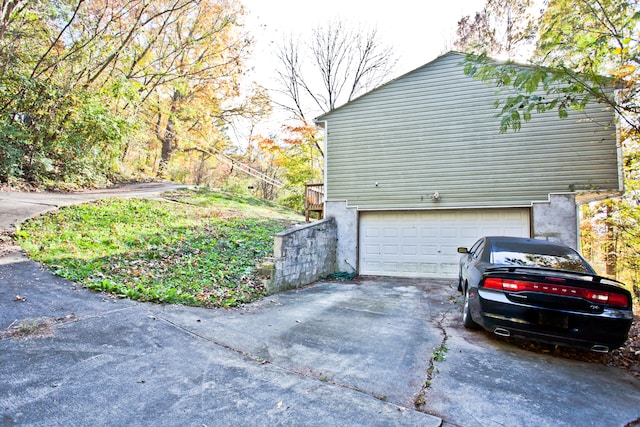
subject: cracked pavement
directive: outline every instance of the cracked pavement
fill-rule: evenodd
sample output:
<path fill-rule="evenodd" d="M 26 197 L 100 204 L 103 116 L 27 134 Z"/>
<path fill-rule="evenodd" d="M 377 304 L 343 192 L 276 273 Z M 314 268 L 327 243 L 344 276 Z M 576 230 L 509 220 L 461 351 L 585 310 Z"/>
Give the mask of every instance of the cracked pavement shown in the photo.
<path fill-rule="evenodd" d="M 321 282 L 305 288 L 270 296 L 243 308 L 230 310 L 139 303 L 89 291 L 55 276 L 27 258 L 8 242 L 3 242 L 0 259 L 0 425 L 274 425 L 523 426 L 624 426 L 640 418 L 640 380 L 621 370 L 596 364 L 531 353 L 481 332 L 465 331 L 460 321 L 460 297 L 451 281 L 366 277 L 347 282 Z M 0 212 L 11 212 L 11 206 L 19 206 L 18 221 L 67 201 L 28 200 L 25 195 L 12 200 L 0 191 Z M 44 330 L 26 328 L 15 334 L 22 326 L 45 324 Z M 434 357 L 439 350 L 445 357 Z"/>
<path fill-rule="evenodd" d="M 433 341 L 440 343 L 441 332 L 423 327 L 430 312 L 423 286 L 412 282 L 325 282 L 296 291 L 269 296 L 258 303 L 232 310 L 149 304 L 113 298 L 80 288 L 41 269 L 15 252 L 0 259 L 0 331 L 25 321 L 39 319 L 51 329 L 45 334 L 6 336 L 0 339 L 0 412 L 2 424 L 39 425 L 393 425 L 439 426 L 441 419 L 416 410 L 412 403 L 423 384 Z"/>

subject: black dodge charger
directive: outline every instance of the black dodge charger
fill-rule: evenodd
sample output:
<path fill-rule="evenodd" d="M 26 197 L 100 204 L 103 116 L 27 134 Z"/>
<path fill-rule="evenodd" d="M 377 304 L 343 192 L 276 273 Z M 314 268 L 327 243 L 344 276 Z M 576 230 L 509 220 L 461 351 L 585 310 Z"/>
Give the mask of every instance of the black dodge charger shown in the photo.
<path fill-rule="evenodd" d="M 457 248 L 461 254 L 458 289 L 464 294 L 463 325 L 470 329 L 483 328 L 498 335 L 524 338 L 532 340 L 604 352 L 620 347 L 626 340 L 633 318 L 631 293 L 621 283 L 598 275 L 583 257 L 571 248 L 563 244 L 535 239 L 511 237 L 485 237 L 480 239 L 470 248 Z"/>

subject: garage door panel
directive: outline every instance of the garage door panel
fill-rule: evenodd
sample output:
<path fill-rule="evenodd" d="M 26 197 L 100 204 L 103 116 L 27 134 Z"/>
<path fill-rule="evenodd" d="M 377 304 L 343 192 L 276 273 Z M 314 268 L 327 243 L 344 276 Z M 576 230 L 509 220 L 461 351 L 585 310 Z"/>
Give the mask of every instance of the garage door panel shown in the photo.
<path fill-rule="evenodd" d="M 361 248 L 364 250 L 364 254 L 367 255 L 380 255 L 380 252 L 379 245 L 369 244 L 365 246 L 367 247 Z M 370 259 L 367 257 L 363 259 L 365 260 Z"/>
<path fill-rule="evenodd" d="M 456 277 L 458 273 L 458 265 L 457 263 L 453 264 L 449 263 L 441 263 L 440 265 L 443 275 L 443 277 Z"/>
<path fill-rule="evenodd" d="M 433 245 L 422 245 L 421 248 L 421 252 L 420 252 L 422 256 L 432 256 L 436 255 L 437 251 L 437 246 Z"/>
<path fill-rule="evenodd" d="M 431 226 L 421 226 L 420 229 L 420 237 L 425 238 L 432 238 L 437 237 L 437 230 L 435 227 Z"/>
<path fill-rule="evenodd" d="M 396 228 L 386 227 L 388 228 L 384 228 L 382 235 L 382 236 L 386 238 L 393 237 L 398 237 L 399 235 L 399 230 Z"/>
<path fill-rule="evenodd" d="M 473 239 L 477 234 L 477 226 L 473 226 L 475 227 L 461 227 L 460 232 L 460 237 L 463 239 Z"/>
<path fill-rule="evenodd" d="M 408 273 L 416 273 L 420 270 L 418 270 L 419 266 L 419 263 L 415 262 L 408 262 L 402 264 L 403 272 Z"/>
<path fill-rule="evenodd" d="M 398 263 L 391 263 L 387 262 L 389 263 L 383 263 L 383 266 L 385 270 L 388 270 L 395 273 L 399 273 L 398 267 Z"/>
<path fill-rule="evenodd" d="M 445 238 L 457 238 L 459 235 L 459 228 L 449 227 L 444 227 L 441 232 L 441 233 L 440 237 Z"/>
<path fill-rule="evenodd" d="M 414 257 L 418 256 L 418 245 L 412 244 L 406 244 L 408 245 L 403 245 L 401 248 L 402 252 L 402 256 L 403 255 L 407 257 Z"/>
<path fill-rule="evenodd" d="M 460 246 L 456 244 L 449 244 L 443 243 L 441 246 L 441 251 L 445 253 L 457 253 L 457 248 Z"/>
<path fill-rule="evenodd" d="M 518 235 L 519 231 L 520 233 L 520 228 L 516 227 L 505 227 L 504 232 L 505 235 Z M 525 237 L 530 237 L 528 236 L 527 236 Z"/>
<path fill-rule="evenodd" d="M 413 238 L 411 237 L 416 237 L 419 235 L 419 231 L 418 227 L 404 227 L 401 229 L 401 233 L 402 237 Z"/>
<path fill-rule="evenodd" d="M 492 236 L 496 235 L 500 235 L 504 234 L 501 230 L 503 229 L 501 228 L 496 226 L 494 227 L 485 227 L 483 228 L 485 235 L 490 235 Z"/>
<path fill-rule="evenodd" d="M 364 233 L 363 236 L 371 239 L 381 237 L 381 231 L 379 228 L 369 227 L 369 228 L 361 230 L 362 233 Z"/>
<path fill-rule="evenodd" d="M 430 264 L 422 264 L 421 267 L 421 276 L 430 277 L 431 277 L 437 274 L 436 264 L 432 263 Z"/>
<path fill-rule="evenodd" d="M 399 245 L 383 245 L 382 248 L 382 253 L 383 255 L 392 256 L 399 255 Z"/>
<path fill-rule="evenodd" d="M 485 209 L 458 211 L 376 212 L 361 212 L 360 219 L 359 265 L 361 274 L 413 277 L 456 278 L 458 273 L 458 259 L 457 246 L 470 246 L 480 237 L 486 235 L 505 235 L 530 237 L 529 214 L 529 209 L 521 209 Z"/>

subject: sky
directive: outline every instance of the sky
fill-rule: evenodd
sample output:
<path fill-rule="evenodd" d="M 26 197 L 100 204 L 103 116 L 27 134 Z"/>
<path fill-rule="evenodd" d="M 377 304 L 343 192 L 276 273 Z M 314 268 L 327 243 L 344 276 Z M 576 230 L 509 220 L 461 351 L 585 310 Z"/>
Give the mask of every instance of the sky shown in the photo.
<path fill-rule="evenodd" d="M 254 38 L 253 57 L 246 65 L 251 69 L 246 76 L 248 81 L 254 81 L 269 90 L 273 100 L 280 96 L 274 89 L 280 87 L 275 78 L 276 63 L 275 58 L 276 48 L 285 36 L 299 35 L 302 40 L 307 41 L 313 27 L 337 19 L 365 28 L 376 28 L 381 39 L 396 50 L 398 61 L 394 71 L 385 81 L 398 77 L 423 65 L 452 49 L 458 20 L 462 17 L 480 11 L 487 0 L 322 0 L 314 3 L 303 0 L 239 0 L 245 8 L 245 27 Z M 283 110 L 275 108 L 270 119 L 263 122 L 252 131 L 265 135 L 280 134 L 282 126 L 291 116 Z M 231 137 L 239 149 L 245 149 L 248 138 L 247 128 L 236 126 Z"/>
<path fill-rule="evenodd" d="M 269 80 L 275 65 L 273 59 L 274 43 L 279 43 L 285 35 L 298 34 L 303 38 L 308 35 L 313 27 L 336 18 L 368 27 L 377 28 L 379 34 L 388 44 L 396 49 L 399 59 L 393 78 L 406 73 L 429 62 L 452 48 L 458 21 L 463 15 L 469 15 L 481 10 L 487 0 L 322 0 L 314 3 L 301 0 L 241 0 L 247 12 L 246 23 L 256 41 L 254 63 L 256 80 L 267 87 L 271 86 Z"/>

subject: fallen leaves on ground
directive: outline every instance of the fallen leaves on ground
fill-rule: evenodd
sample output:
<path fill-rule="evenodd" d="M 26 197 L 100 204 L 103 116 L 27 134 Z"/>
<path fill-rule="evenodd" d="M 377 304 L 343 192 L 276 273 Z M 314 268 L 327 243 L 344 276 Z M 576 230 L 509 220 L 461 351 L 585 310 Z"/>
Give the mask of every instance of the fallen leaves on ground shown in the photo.
<path fill-rule="evenodd" d="M 615 366 L 627 370 L 638 378 L 640 378 L 640 316 L 636 314 L 629 333 L 629 337 L 624 346 L 611 352 L 610 354 L 606 355 L 608 360 L 606 364 L 610 366 Z"/>
<path fill-rule="evenodd" d="M 583 350 L 535 342 L 521 339 L 496 337 L 494 334 L 488 334 L 494 339 L 501 339 L 515 344 L 526 350 L 538 353 L 546 354 L 550 354 L 556 357 L 560 357 L 593 363 L 600 363 L 604 365 L 623 369 L 640 379 L 640 315 L 636 309 L 636 313 L 631 327 L 629 333 L 629 337 L 623 346 L 606 354 Z"/>
<path fill-rule="evenodd" d="M 0 331 L 0 339 L 7 338 L 19 339 L 42 338 L 53 336 L 53 329 L 54 325 L 77 319 L 75 313 L 72 312 L 62 317 L 56 318 L 27 319 L 20 321 L 15 321 L 10 325 L 4 331 Z"/>

